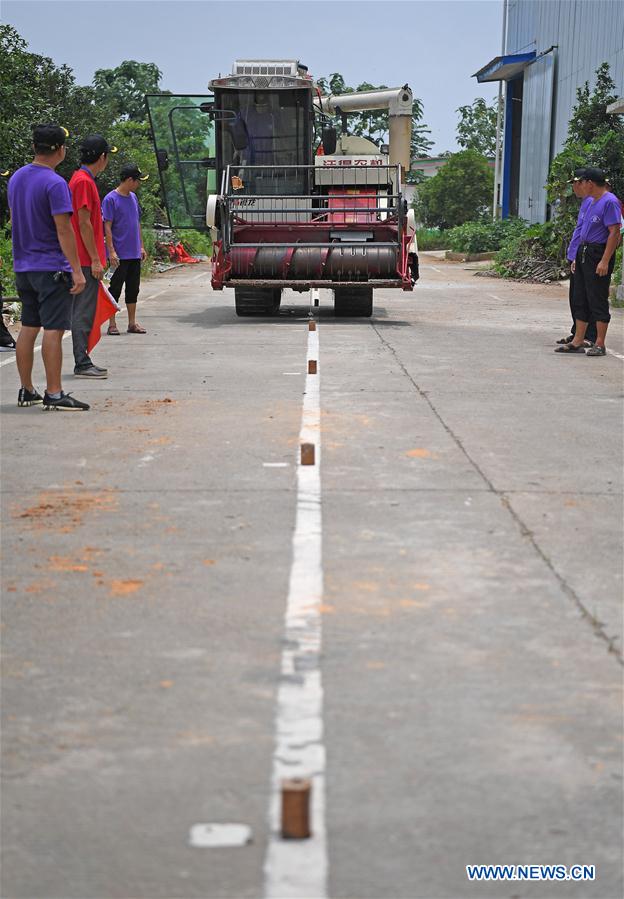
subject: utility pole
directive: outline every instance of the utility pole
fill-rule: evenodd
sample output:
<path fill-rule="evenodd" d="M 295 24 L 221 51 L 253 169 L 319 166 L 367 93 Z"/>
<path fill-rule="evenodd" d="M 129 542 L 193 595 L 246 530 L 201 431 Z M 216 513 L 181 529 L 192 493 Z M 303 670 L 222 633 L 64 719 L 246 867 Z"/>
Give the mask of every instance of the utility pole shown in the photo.
<path fill-rule="evenodd" d="M 500 79 L 499 84 L 497 111 L 496 134 L 495 167 L 494 182 L 494 189 L 492 210 L 493 220 L 497 221 L 498 215 L 498 199 L 499 183 L 501 179 L 501 116 L 503 97 L 503 83 Z M 501 48 L 501 56 L 505 56 L 506 46 L 507 14 L 507 6 L 508 0 L 503 0 L 503 18 Z"/>

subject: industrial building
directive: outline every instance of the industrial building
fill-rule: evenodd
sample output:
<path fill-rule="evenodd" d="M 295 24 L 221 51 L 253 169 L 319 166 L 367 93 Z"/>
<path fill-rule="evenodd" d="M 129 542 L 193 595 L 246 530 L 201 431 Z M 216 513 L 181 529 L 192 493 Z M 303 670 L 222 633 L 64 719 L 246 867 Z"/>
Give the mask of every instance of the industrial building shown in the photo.
<path fill-rule="evenodd" d="M 563 147 L 578 88 L 589 82 L 590 88 L 594 85 L 596 68 L 607 61 L 619 96 L 624 95 L 624 1 L 615 0 L 504 0 L 502 52 L 481 68 L 475 75 L 479 83 L 498 81 L 503 83 L 505 102 L 501 173 L 499 179 L 498 203 L 503 217 L 517 215 L 532 223 L 547 221 L 549 214 L 545 187 L 551 160 Z M 617 114 L 615 103 L 612 113 Z"/>

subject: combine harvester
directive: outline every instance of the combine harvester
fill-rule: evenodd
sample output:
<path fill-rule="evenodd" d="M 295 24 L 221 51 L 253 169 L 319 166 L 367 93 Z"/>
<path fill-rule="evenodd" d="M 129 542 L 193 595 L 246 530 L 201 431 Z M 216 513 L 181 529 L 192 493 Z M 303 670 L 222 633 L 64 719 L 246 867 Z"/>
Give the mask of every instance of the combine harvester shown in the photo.
<path fill-rule="evenodd" d="M 323 97 L 305 67 L 295 60 L 241 60 L 234 63 L 232 75 L 210 81 L 211 96 L 148 95 L 147 100 L 157 160 L 171 228 L 211 229 L 213 241 L 213 289 L 234 288 L 236 312 L 239 316 L 278 314 L 283 288 L 305 291 L 315 287 L 332 289 L 336 316 L 370 316 L 373 312 L 373 288 L 412 290 L 419 275 L 414 216 L 403 196 L 402 179 L 409 168 L 413 92 L 407 87 Z M 348 135 L 348 114 L 373 109 L 389 110 L 389 145 L 378 147 L 368 139 Z M 332 124 L 335 116 L 342 118 L 341 135 Z"/>

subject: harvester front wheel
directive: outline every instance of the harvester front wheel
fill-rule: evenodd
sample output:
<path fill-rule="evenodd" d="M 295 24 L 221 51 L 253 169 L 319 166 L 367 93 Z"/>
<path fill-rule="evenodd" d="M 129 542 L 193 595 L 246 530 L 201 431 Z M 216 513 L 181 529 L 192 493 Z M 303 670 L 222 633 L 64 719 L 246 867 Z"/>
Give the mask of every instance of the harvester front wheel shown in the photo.
<path fill-rule="evenodd" d="M 356 288 L 337 288 L 334 292 L 334 309 L 336 317 L 370 317 L 373 312 L 373 287 L 358 287 Z"/>
<path fill-rule="evenodd" d="M 281 289 L 277 288 L 256 289 L 248 288 L 235 288 L 235 304 L 236 314 L 243 317 L 256 316 L 268 316 L 278 314 L 281 300 Z"/>

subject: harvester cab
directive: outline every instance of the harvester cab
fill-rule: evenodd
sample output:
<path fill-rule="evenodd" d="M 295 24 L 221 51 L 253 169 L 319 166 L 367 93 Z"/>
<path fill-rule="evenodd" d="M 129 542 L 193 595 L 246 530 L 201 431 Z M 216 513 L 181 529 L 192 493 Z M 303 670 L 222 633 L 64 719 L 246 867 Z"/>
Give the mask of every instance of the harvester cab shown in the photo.
<path fill-rule="evenodd" d="M 414 219 L 403 197 L 402 175 L 409 166 L 412 96 L 409 87 L 325 97 L 320 94 L 305 66 L 294 60 L 240 60 L 235 63 L 231 75 L 210 81 L 211 96 L 149 95 L 147 100 L 157 160 L 171 228 L 210 229 L 213 240 L 213 288 L 234 288 L 237 315 L 269 315 L 278 312 L 283 288 L 305 291 L 316 286 L 332 289 L 336 316 L 371 316 L 374 287 L 412 289 L 417 278 L 418 266 Z M 389 109 L 390 146 L 378 148 L 371 140 L 346 134 L 349 112 L 378 108 Z M 336 116 L 341 117 L 343 134 L 339 135 L 333 123 Z"/>

